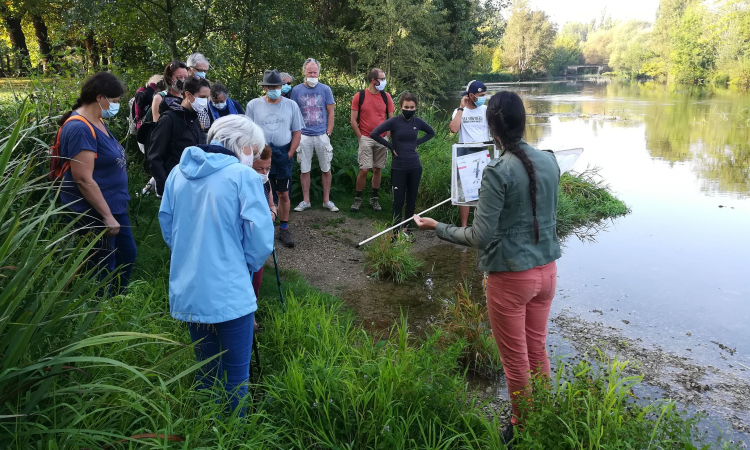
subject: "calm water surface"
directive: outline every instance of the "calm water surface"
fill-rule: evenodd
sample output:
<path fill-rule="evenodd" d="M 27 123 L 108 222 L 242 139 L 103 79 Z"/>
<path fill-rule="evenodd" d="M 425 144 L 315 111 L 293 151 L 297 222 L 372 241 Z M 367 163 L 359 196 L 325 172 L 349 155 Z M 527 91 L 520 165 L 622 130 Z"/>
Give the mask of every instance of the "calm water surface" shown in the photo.
<path fill-rule="evenodd" d="M 626 334 L 723 369 L 741 369 L 737 362 L 750 366 L 750 290 L 747 258 L 750 248 L 750 97 L 726 91 L 712 94 L 670 90 L 660 85 L 577 83 L 515 89 L 523 96 L 529 114 L 552 113 L 551 117 L 532 118 L 527 134 L 529 143 L 543 149 L 585 148 L 577 167 L 600 166 L 600 174 L 633 212 L 615 221 L 593 244 L 569 239 L 559 264 L 559 288 L 563 291 L 555 299 L 553 313 L 567 307 L 582 315 L 623 329 Z M 621 121 L 566 117 L 571 111 L 588 115 L 615 115 L 629 120 Z M 716 342 L 737 350 L 734 355 L 721 351 Z M 590 312 L 596 308 L 605 314 Z"/>

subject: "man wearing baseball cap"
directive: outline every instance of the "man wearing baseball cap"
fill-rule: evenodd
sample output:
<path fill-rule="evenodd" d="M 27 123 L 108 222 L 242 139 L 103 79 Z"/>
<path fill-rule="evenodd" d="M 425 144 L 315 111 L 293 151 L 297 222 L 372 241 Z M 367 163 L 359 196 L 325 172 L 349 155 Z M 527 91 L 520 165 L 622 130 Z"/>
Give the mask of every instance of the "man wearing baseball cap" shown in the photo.
<path fill-rule="evenodd" d="M 490 141 L 489 130 L 486 118 L 486 108 L 485 104 L 486 96 L 486 86 L 481 82 L 477 80 L 470 81 L 462 95 L 460 106 L 453 113 L 449 128 L 452 133 L 459 133 L 459 139 L 458 143 L 480 143 Z M 464 227 L 468 226 L 469 206 L 459 206 L 462 225 Z"/>

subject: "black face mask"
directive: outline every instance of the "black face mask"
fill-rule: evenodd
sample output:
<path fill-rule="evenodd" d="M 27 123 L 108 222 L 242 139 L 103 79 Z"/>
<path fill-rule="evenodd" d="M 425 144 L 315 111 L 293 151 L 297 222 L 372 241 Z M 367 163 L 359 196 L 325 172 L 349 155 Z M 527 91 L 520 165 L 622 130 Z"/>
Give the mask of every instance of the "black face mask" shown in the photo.
<path fill-rule="evenodd" d="M 416 110 L 402 110 L 402 114 L 406 120 L 410 120 L 415 116 L 416 112 Z"/>

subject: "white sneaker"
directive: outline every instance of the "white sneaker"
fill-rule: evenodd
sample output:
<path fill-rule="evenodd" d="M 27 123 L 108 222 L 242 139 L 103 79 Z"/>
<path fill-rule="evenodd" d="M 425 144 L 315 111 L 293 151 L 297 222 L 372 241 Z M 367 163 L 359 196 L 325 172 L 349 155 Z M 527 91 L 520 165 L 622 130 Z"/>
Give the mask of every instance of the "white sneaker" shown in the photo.
<path fill-rule="evenodd" d="M 330 201 L 326 203 L 323 203 L 323 207 L 326 209 L 330 210 L 332 212 L 338 212 L 339 210 L 332 201 Z"/>
<path fill-rule="evenodd" d="M 143 195 L 147 195 L 152 192 L 156 193 L 155 180 L 152 176 L 144 188 L 142 190 L 141 194 Z"/>
<path fill-rule="evenodd" d="M 294 208 L 294 211 L 301 212 L 311 207 L 311 204 L 303 201 L 301 202 L 300 202 L 298 206 Z"/>

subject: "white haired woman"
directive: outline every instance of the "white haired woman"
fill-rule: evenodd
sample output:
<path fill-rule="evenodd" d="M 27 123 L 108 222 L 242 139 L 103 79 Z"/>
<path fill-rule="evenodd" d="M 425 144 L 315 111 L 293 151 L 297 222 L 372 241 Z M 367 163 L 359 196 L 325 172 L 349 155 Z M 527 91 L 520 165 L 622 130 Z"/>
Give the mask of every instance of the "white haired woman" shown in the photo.
<path fill-rule="evenodd" d="M 254 319 L 257 303 L 252 284 L 252 272 L 258 271 L 272 252 L 274 231 L 260 175 L 246 164 L 259 157 L 265 145 L 264 132 L 246 116 L 231 115 L 217 120 L 208 133 L 209 145 L 192 146 L 185 149 L 178 165 L 170 174 L 166 182 L 159 217 L 163 237 L 172 252 L 169 285 L 170 312 L 173 318 L 186 322 L 193 342 L 202 341 L 194 347 L 198 361 L 207 360 L 224 351 L 223 355 L 206 363 L 197 374 L 199 389 L 208 389 L 226 376 L 224 389 L 233 410 L 239 406 L 247 392 Z M 243 405 L 239 414 L 244 415 L 246 409 Z"/>

